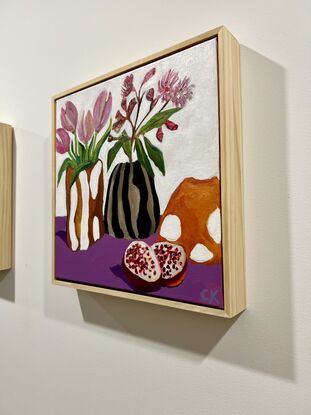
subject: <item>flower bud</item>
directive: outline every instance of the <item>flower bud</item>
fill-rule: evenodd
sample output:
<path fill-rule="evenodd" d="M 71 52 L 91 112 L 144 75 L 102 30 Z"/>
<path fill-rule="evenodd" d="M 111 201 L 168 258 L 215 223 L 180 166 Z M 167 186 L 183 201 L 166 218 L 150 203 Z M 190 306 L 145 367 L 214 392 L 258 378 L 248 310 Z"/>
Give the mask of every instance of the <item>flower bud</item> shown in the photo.
<path fill-rule="evenodd" d="M 151 70 L 147 72 L 142 82 L 141 86 L 142 86 L 147 82 L 149 81 L 151 77 L 153 77 L 156 71 L 156 68 L 152 68 Z"/>
<path fill-rule="evenodd" d="M 165 125 L 169 130 L 174 131 L 178 129 L 178 125 L 173 122 L 169 120 L 168 119 L 165 123 Z"/>
<path fill-rule="evenodd" d="M 154 88 L 150 88 L 147 92 L 146 97 L 147 100 L 149 101 L 153 101 L 154 95 Z"/>
<path fill-rule="evenodd" d="M 156 137 L 158 141 L 162 142 L 163 140 L 163 136 L 164 136 L 162 128 L 159 128 L 156 133 Z"/>
<path fill-rule="evenodd" d="M 128 106 L 128 116 L 130 117 L 137 103 L 137 102 L 136 98 L 132 98 Z"/>

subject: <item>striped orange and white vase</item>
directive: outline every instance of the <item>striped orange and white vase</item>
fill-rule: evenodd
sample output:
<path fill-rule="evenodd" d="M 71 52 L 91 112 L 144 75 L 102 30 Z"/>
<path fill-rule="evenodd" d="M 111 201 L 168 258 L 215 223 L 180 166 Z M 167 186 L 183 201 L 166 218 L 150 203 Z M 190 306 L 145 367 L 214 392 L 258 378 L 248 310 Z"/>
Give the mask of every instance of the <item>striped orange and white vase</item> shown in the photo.
<path fill-rule="evenodd" d="M 70 166 L 66 172 L 66 196 L 67 218 L 67 241 L 68 245 L 73 251 L 82 250 L 86 250 L 99 239 L 104 235 L 103 206 L 103 194 L 104 190 L 103 179 L 103 163 L 99 159 L 94 165 L 80 172 L 75 182 L 71 185 L 73 170 Z"/>

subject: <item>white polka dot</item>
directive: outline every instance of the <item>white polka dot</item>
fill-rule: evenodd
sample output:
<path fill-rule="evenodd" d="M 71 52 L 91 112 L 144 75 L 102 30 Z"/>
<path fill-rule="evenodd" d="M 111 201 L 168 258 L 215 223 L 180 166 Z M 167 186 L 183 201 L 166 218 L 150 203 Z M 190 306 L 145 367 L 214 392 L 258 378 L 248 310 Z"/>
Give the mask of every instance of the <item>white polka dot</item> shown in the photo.
<path fill-rule="evenodd" d="M 220 209 L 216 208 L 210 215 L 207 222 L 207 229 L 209 234 L 214 240 L 217 244 L 220 244 L 221 240 L 221 222 Z"/>
<path fill-rule="evenodd" d="M 179 217 L 175 215 L 167 215 L 164 220 L 161 226 L 160 233 L 161 236 L 169 241 L 176 241 L 181 235 L 181 223 Z"/>
<path fill-rule="evenodd" d="M 193 261 L 198 262 L 200 263 L 205 262 L 213 258 L 213 253 L 204 245 L 200 243 L 199 243 L 195 245 L 190 254 L 190 257 Z"/>

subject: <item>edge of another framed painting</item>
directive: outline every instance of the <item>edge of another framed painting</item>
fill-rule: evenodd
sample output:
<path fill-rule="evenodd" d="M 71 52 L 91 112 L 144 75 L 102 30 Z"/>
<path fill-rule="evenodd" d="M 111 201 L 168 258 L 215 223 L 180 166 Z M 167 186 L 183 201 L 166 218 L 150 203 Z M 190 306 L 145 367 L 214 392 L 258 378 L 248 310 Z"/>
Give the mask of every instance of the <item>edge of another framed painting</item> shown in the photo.
<path fill-rule="evenodd" d="M 56 209 L 55 168 L 55 140 L 53 140 L 53 262 L 52 280 L 54 284 L 91 292 L 99 293 L 187 310 L 217 316 L 231 318 L 243 311 L 246 307 L 244 248 L 244 234 L 242 153 L 240 80 L 240 54 L 238 42 L 226 28 L 222 26 L 157 53 L 70 89 L 52 97 L 52 133 L 55 137 L 56 111 L 56 100 L 119 75 L 213 38 L 217 38 L 218 66 L 219 123 L 220 148 L 221 206 L 224 285 L 224 309 L 216 308 L 133 293 L 59 280 L 55 276 L 55 213 Z"/>
<path fill-rule="evenodd" d="M 0 123 L 0 199 L 0 270 L 10 269 L 12 265 L 12 152 L 13 130 L 11 126 L 6 124 Z"/>

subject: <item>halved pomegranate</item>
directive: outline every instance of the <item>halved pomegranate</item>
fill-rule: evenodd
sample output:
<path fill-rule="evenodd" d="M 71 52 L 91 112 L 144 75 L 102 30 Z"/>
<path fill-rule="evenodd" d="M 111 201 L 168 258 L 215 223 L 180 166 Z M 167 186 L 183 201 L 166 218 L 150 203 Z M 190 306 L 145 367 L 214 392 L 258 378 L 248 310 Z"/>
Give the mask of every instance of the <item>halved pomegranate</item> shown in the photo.
<path fill-rule="evenodd" d="M 141 290 L 149 291 L 159 285 L 159 281 L 161 277 L 161 269 L 155 254 L 151 247 L 142 241 L 133 241 L 126 249 L 123 259 L 123 268 L 126 275 L 135 287 Z"/>
<path fill-rule="evenodd" d="M 173 287 L 178 286 L 182 282 L 184 278 L 187 265 L 187 259 L 185 251 L 183 247 L 179 245 L 168 243 L 170 242 L 157 242 L 151 246 L 156 256 L 160 266 L 161 272 L 161 285 Z"/>

